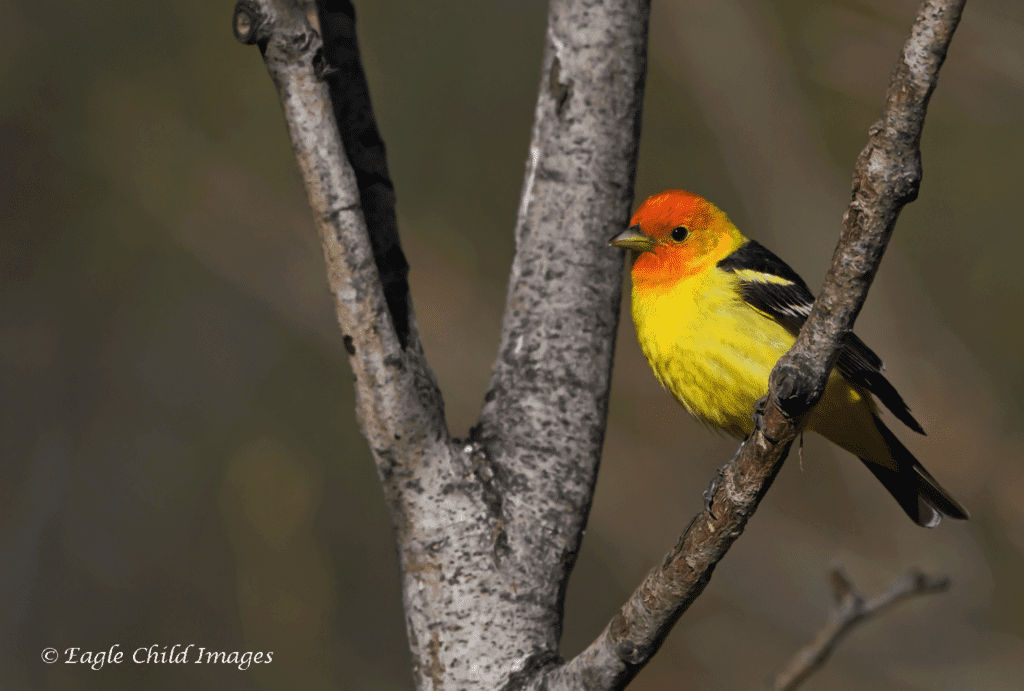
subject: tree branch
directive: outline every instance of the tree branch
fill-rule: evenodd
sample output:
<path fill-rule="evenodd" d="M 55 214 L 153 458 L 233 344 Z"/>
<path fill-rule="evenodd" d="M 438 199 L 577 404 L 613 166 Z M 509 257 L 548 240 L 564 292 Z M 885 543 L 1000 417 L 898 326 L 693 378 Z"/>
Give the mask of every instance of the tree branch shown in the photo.
<path fill-rule="evenodd" d="M 773 691 L 792 691 L 823 665 L 841 640 L 859 623 L 888 609 L 898 602 L 914 596 L 941 593 L 948 590 L 951 581 L 946 577 L 930 577 L 915 569 L 910 570 L 892 582 L 886 591 L 872 600 L 866 601 L 841 569 L 834 569 L 830 575 L 832 598 L 828 622 L 808 645 L 797 652 L 783 671 L 779 673 L 769 687 Z"/>
<path fill-rule="evenodd" d="M 902 207 L 917 197 L 921 174 L 919 144 L 926 108 L 964 4 L 963 0 L 924 0 L 893 73 L 882 118 L 869 129 L 869 141 L 854 167 L 852 199 L 825 284 L 793 347 L 773 368 L 762 425 L 742 444 L 733 460 L 726 466 L 713 498 L 715 517 L 703 512 L 695 517 L 660 567 L 653 569 L 598 638 L 585 651 L 561 668 L 551 670 L 546 681 L 556 688 L 621 689 L 649 661 L 680 616 L 702 592 L 719 561 L 740 534 L 776 476 L 807 414 L 821 397 L 839 347 L 860 310 Z"/>
<path fill-rule="evenodd" d="M 317 8 L 325 55 L 329 68 L 323 76 L 329 88 L 333 112 L 339 128 L 344 150 L 355 174 L 362 209 L 369 232 L 372 250 L 395 333 L 403 350 L 408 345 L 410 336 L 408 265 L 400 244 L 395 207 L 395 191 L 388 170 L 384 143 L 375 121 L 366 78 L 362 68 L 355 27 L 355 10 L 350 0 L 317 0 Z"/>
<path fill-rule="evenodd" d="M 354 172 L 342 144 L 376 130 L 357 54 L 344 55 L 345 40 L 355 52 L 354 30 L 343 36 L 336 14 L 325 17 L 335 38 L 330 51 L 336 66 L 328 63 L 319 34 L 309 26 L 304 11 L 287 0 L 239 0 L 235 7 L 233 29 L 240 42 L 258 45 L 269 73 L 278 90 L 295 153 L 322 243 L 330 288 L 355 379 L 357 417 L 371 447 L 395 523 L 401 531 L 417 501 L 404 486 L 417 459 L 446 457 L 451 453 L 440 394 L 424 358 L 404 283 L 404 264 L 394 224 L 393 196 L 372 194 L 376 186 L 390 186 L 381 146 L 363 136 L 363 148 L 352 147 L 360 169 Z M 408 306 L 406 315 L 394 320 L 381 280 L 381 268 L 400 277 L 389 282 L 393 294 L 404 292 L 398 301 Z M 343 134 L 337 126 L 325 77 L 334 72 L 331 85 L 349 102 L 338 111 L 345 114 Z M 375 240 L 371 238 L 361 206 L 372 196 Z"/>
<path fill-rule="evenodd" d="M 612 362 L 621 298 L 622 253 L 608 251 L 607 239 L 627 223 L 632 203 L 645 77 L 649 0 L 551 0 L 538 97 L 515 232 L 516 245 L 499 348 L 481 415 L 470 436 L 475 456 L 493 473 L 503 531 L 502 569 L 518 582 L 538 581 L 546 584 L 542 599 L 551 632 L 535 659 L 557 660 L 564 594 L 588 518 L 605 431 Z M 512 676 L 511 684 L 523 685 L 539 671 L 525 668 Z"/>

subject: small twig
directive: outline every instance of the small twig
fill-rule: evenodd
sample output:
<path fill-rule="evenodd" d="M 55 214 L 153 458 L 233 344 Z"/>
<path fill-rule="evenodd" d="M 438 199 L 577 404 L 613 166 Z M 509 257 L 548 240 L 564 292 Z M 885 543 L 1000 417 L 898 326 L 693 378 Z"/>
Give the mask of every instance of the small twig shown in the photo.
<path fill-rule="evenodd" d="M 842 639 L 859 623 L 886 610 L 899 601 L 913 596 L 942 593 L 950 588 L 950 580 L 946 577 L 931 577 L 913 568 L 893 581 L 885 592 L 870 600 L 865 600 L 842 570 L 837 568 L 830 575 L 832 599 L 828 623 L 817 633 L 814 639 L 794 656 L 784 670 L 778 674 L 768 688 L 772 691 L 790 691 L 796 688 L 814 672 L 822 666 Z"/>

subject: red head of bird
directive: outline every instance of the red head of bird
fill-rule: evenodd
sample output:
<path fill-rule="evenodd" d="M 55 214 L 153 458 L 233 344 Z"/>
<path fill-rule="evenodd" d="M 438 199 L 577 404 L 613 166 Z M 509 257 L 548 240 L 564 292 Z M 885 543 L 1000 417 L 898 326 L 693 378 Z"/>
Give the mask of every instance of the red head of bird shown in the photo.
<path fill-rule="evenodd" d="M 716 262 L 736 249 L 745 239 L 722 211 L 702 197 L 683 190 L 668 190 L 648 198 L 637 210 L 631 220 L 629 229 L 612 240 L 612 244 L 636 251 L 632 268 L 633 282 L 640 288 L 685 279 L 702 273 L 710 263 Z"/>

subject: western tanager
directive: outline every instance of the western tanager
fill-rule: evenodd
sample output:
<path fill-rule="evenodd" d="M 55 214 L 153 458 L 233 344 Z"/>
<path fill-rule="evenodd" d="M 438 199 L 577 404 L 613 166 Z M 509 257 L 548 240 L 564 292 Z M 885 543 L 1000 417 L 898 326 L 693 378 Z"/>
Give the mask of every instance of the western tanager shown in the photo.
<path fill-rule="evenodd" d="M 649 198 L 636 210 L 628 229 L 611 240 L 613 246 L 634 250 L 632 273 L 632 311 L 639 344 L 657 378 L 690 413 L 705 423 L 739 438 L 749 434 L 755 425 L 751 415 L 757 401 L 767 393 L 770 371 L 780 357 L 791 347 L 815 300 L 804 281 L 784 262 L 760 244 L 743 236 L 722 210 L 695 194 L 671 189 Z M 924 433 L 897 391 L 883 375 L 883 362 L 852 332 L 843 344 L 822 399 L 807 418 L 806 427 L 859 457 L 917 524 L 934 528 L 943 516 L 967 519 L 969 514 L 934 479 L 880 419 L 872 394 L 913 431 Z"/>

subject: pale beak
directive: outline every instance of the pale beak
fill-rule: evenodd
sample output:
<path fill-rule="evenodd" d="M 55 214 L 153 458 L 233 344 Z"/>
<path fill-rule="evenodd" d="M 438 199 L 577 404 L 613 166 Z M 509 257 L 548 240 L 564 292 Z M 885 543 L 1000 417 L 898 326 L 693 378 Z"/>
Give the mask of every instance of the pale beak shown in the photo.
<path fill-rule="evenodd" d="M 638 253 L 653 251 L 656 244 L 655 240 L 641 231 L 639 226 L 633 226 L 612 238 L 608 243 L 612 246 L 633 250 Z"/>

